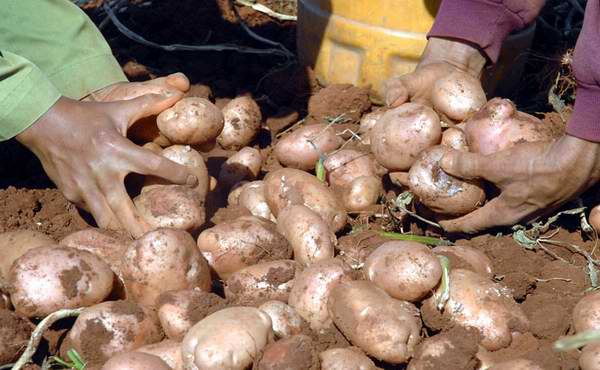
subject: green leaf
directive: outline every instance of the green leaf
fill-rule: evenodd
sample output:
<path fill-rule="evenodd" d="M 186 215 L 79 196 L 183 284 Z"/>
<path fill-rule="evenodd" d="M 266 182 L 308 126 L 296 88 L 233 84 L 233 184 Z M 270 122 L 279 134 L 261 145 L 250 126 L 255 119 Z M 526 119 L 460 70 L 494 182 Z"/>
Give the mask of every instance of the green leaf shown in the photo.
<path fill-rule="evenodd" d="M 554 344 L 554 349 L 561 352 L 563 351 L 567 351 L 579 348 L 591 343 L 600 341 L 600 330 L 587 330 L 572 336 L 567 337 L 557 340 Z"/>
<path fill-rule="evenodd" d="M 325 156 L 321 155 L 319 159 L 316 163 L 316 176 L 321 182 L 325 182 L 326 175 L 326 171 L 324 165 Z"/>

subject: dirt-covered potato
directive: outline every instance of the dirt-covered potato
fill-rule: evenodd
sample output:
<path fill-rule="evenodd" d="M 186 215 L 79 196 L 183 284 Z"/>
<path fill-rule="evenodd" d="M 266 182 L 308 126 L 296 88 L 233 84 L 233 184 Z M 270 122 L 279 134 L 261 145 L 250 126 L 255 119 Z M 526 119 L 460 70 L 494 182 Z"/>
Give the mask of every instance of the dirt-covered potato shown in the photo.
<path fill-rule="evenodd" d="M 191 290 L 177 290 L 164 292 L 158 297 L 157 312 L 158 318 L 165 334 L 169 338 L 175 340 L 180 341 L 191 327 L 208 315 L 225 307 L 225 303 L 224 299 L 215 294 L 196 289 Z"/>
<path fill-rule="evenodd" d="M 188 145 L 172 145 L 162 150 L 160 154 L 170 160 L 177 163 L 185 166 L 189 169 L 190 173 L 196 176 L 198 180 L 198 184 L 195 188 L 199 195 L 201 200 L 204 200 L 209 190 L 209 185 L 210 179 L 206 165 L 202 156 L 200 153 Z M 155 177 L 151 177 L 152 182 L 146 181 L 146 184 L 151 184 L 155 183 L 164 184 L 168 184 L 168 181 Z"/>
<path fill-rule="evenodd" d="M 175 185 L 152 185 L 143 188 L 140 194 L 134 199 L 134 203 L 142 218 L 152 229 L 165 228 L 174 228 L 193 232 L 205 223 L 205 214 L 204 201 L 196 190 L 187 186 Z"/>
<path fill-rule="evenodd" d="M 282 338 L 301 333 L 305 324 L 305 322 L 294 308 L 283 302 L 276 300 L 273 300 L 262 303 L 258 308 L 268 314 L 271 319 L 273 331 L 276 337 Z"/>
<path fill-rule="evenodd" d="M 99 257 L 89 252 L 72 248 L 56 245 L 32 248 L 14 261 L 8 275 L 11 299 L 17 313 L 29 317 L 43 317 L 55 311 L 65 308 L 73 308 L 89 306 L 103 301 L 111 293 L 113 286 L 114 274 L 108 265 Z"/>
<path fill-rule="evenodd" d="M 469 148 L 467 142 L 466 135 L 463 130 L 457 127 L 450 127 L 445 130 L 442 135 L 441 144 L 442 145 L 456 150 L 468 152 Z"/>
<path fill-rule="evenodd" d="M 371 131 L 375 125 L 385 112 L 385 109 L 377 109 L 367 114 L 363 115 L 360 121 L 360 126 L 358 134 L 361 138 L 363 144 L 370 145 L 371 141 Z"/>
<path fill-rule="evenodd" d="M 432 95 L 432 101 L 434 109 L 441 114 L 455 121 L 463 121 L 480 109 L 487 101 L 485 93 L 482 88 L 481 83 L 478 79 L 467 73 L 460 71 L 457 71 L 437 80 L 433 87 Z"/>
<path fill-rule="evenodd" d="M 368 354 L 380 360 L 393 364 L 406 363 L 412 357 L 415 347 L 420 341 L 421 322 L 418 309 L 411 303 L 394 299 L 389 296 L 381 289 L 369 281 L 352 281 L 340 283 L 331 290 L 328 302 L 329 311 L 334 323 L 349 340 Z"/>
<path fill-rule="evenodd" d="M 442 132 L 439 118 L 433 109 L 417 103 L 405 103 L 399 107 L 386 111 L 371 131 L 371 150 L 379 163 L 391 171 L 405 171 L 409 169 L 422 151 L 440 143 Z"/>
<path fill-rule="evenodd" d="M 265 262 L 246 267 L 230 275 L 225 282 L 225 295 L 228 300 L 237 304 L 250 305 L 257 305 L 270 300 L 278 300 L 283 302 L 287 302 L 291 288 L 292 288 L 298 265 L 295 261 L 289 260 L 279 260 L 275 261 Z"/>
<path fill-rule="evenodd" d="M 11 363 L 17 360 L 24 351 L 26 347 L 33 329 L 33 325 L 26 319 L 18 315 L 14 312 L 4 309 L 0 309 L 0 366 Z"/>
<path fill-rule="evenodd" d="M 172 107 L 160 113 L 157 119 L 157 125 L 160 131 L 171 143 L 178 144 L 203 144 L 215 139 L 222 131 L 224 127 L 224 115 L 216 106 L 207 99 L 201 98 L 189 97 L 181 100 Z"/>
<path fill-rule="evenodd" d="M 220 184 L 229 188 L 243 180 L 255 180 L 259 174 L 262 164 L 262 157 L 259 150 L 251 147 L 244 147 L 225 161 L 220 170 L 218 178 L 219 184 Z"/>
<path fill-rule="evenodd" d="M 346 225 L 347 219 L 347 215 L 343 206 L 328 187 L 314 176 L 306 172 L 300 170 L 288 168 L 271 171 L 264 179 L 266 200 L 273 215 L 277 217 L 280 211 L 290 205 L 304 205 L 321 216 L 330 226 L 333 232 L 339 231 Z"/>
<path fill-rule="evenodd" d="M 437 257 L 430 248 L 420 243 L 407 241 L 390 241 L 380 246 L 367 257 L 364 267 L 365 274 L 370 281 L 381 288 L 393 298 L 414 302 L 418 302 L 433 291 L 441 279 L 442 269 Z"/>
<path fill-rule="evenodd" d="M 247 181 L 242 181 L 232 187 L 228 194 L 227 200 L 227 204 L 231 206 L 234 205 L 238 205 L 239 203 L 239 198 L 241 193 L 244 189 L 245 185 L 251 183 Z"/>
<path fill-rule="evenodd" d="M 541 366 L 530 360 L 524 359 L 515 359 L 495 364 L 487 370 L 545 370 L 545 368 Z M 582 370 L 587 370 L 598 369 L 598 367 L 591 367 L 587 369 L 582 366 Z M 580 362 L 581 364 L 581 357 Z"/>
<path fill-rule="evenodd" d="M 581 354 L 579 358 L 579 365 L 582 370 L 595 370 L 600 369 L 600 343 L 593 343 L 587 345 L 582 349 Z M 534 370 L 538 370 L 536 367 Z"/>
<path fill-rule="evenodd" d="M 598 232 L 600 232 L 600 205 L 595 205 L 590 212 L 589 217 L 589 222 L 592 227 Z"/>
<path fill-rule="evenodd" d="M 127 290 L 133 300 L 152 308 L 156 305 L 158 296 L 163 292 L 171 290 L 190 289 L 197 288 L 209 292 L 211 285 L 210 269 L 205 259 L 197 249 L 194 240 L 187 232 L 174 229 L 159 229 L 147 233 L 130 245 L 123 256 L 123 275 Z"/>
<path fill-rule="evenodd" d="M 415 194 L 419 201 L 437 214 L 457 216 L 466 214 L 474 210 L 485 202 L 485 193 L 479 181 L 473 180 L 462 180 L 449 175 L 440 168 L 439 163 L 443 156 L 449 149 L 443 146 L 436 146 L 423 152 L 415 162 L 408 173 L 408 178 L 410 190 Z"/>
<path fill-rule="evenodd" d="M 507 99 L 495 98 L 488 102 L 471 118 L 466 122 L 464 130 L 470 150 L 477 153 L 485 155 L 491 154 L 511 147 L 519 143 L 526 142 L 549 141 L 553 139 L 551 128 L 546 124 L 534 116 L 518 111 L 514 103 Z"/>
<path fill-rule="evenodd" d="M 337 348 L 329 349 L 320 353 L 319 356 L 321 363 L 321 370 L 379 370 L 379 369 L 368 356 L 366 356 L 358 347 L 349 347 L 345 348 Z"/>
<path fill-rule="evenodd" d="M 324 330 L 331 327 L 332 321 L 327 308 L 328 299 L 332 289 L 341 282 L 352 281 L 352 272 L 349 266 L 340 260 L 332 258 L 316 262 L 308 267 L 297 275 L 289 297 L 289 305 L 295 309 L 302 318 L 308 322 L 311 328 L 316 331 Z"/>
<path fill-rule="evenodd" d="M 326 154 L 340 147 L 343 141 L 336 133 L 336 130 L 331 126 L 327 124 L 314 124 L 312 125 L 304 126 L 283 138 L 275 145 L 274 154 L 278 161 L 284 166 L 303 170 L 307 171 L 315 168 L 316 163 L 322 155 Z"/>
<path fill-rule="evenodd" d="M 266 346 L 262 353 L 255 363 L 253 369 L 256 370 L 320 370 L 318 356 L 312 339 L 306 335 L 294 335 L 270 344 Z"/>
<path fill-rule="evenodd" d="M 293 249 L 294 259 L 302 265 L 310 265 L 316 261 L 333 258 L 337 240 L 335 235 L 330 229 L 328 224 L 315 212 L 303 205 L 291 205 L 280 211 L 277 220 L 277 229 L 288 241 Z"/>
<path fill-rule="evenodd" d="M 224 126 L 222 131 L 217 138 L 218 143 L 225 149 L 230 150 L 237 150 L 251 143 L 257 135 L 261 126 L 262 117 L 260 109 L 254 100 L 247 96 L 241 96 L 234 99 L 229 102 L 223 107 L 222 111 L 224 119 Z"/>
<path fill-rule="evenodd" d="M 573 309 L 573 326 L 576 332 L 581 332 L 589 330 L 600 330 L 600 291 L 595 291 L 587 294 L 582 298 L 579 301 Z"/>
<path fill-rule="evenodd" d="M 223 369 L 238 370 L 245 370 L 273 338 L 272 325 L 269 316 L 259 309 L 250 307 L 231 307 L 216 312 L 205 318 L 193 326 L 186 335 L 182 343 L 182 355 L 185 369 L 219 370 Z"/>
<path fill-rule="evenodd" d="M 426 325 L 433 329 L 440 329 L 439 322 L 446 321 L 457 325 L 476 328 L 480 333 L 482 338 L 481 345 L 488 350 L 495 350 L 509 346 L 512 341 L 513 333 L 523 333 L 529 330 L 529 322 L 519 305 L 515 302 L 510 290 L 486 277 L 472 271 L 461 269 L 453 269 L 450 273 L 449 300 L 444 304 L 442 314 L 437 309 L 438 292 L 424 301 L 422 306 L 423 318 Z"/>
<path fill-rule="evenodd" d="M 372 154 L 350 149 L 343 149 L 327 157 L 323 164 L 327 172 L 327 178 L 329 185 L 335 188 L 346 188 L 351 185 L 352 181 L 362 176 L 377 177 L 383 176 L 386 172 L 384 168 L 379 165 Z"/>
<path fill-rule="evenodd" d="M 432 249 L 433 253 L 439 255 L 443 255 L 449 258 L 451 268 L 461 268 L 470 270 L 489 278 L 493 277 L 492 261 L 490 259 L 484 252 L 474 248 L 466 246 L 455 245 L 453 246 L 439 246 Z"/>
<path fill-rule="evenodd" d="M 145 345 L 158 342 L 162 336 L 160 329 L 150 315 L 148 311 L 141 306 L 131 301 L 109 301 L 86 308 L 76 320 L 72 328 L 68 333 L 66 342 L 60 352 L 65 352 L 70 349 L 75 349 L 87 362 L 90 368 L 100 365 L 120 353 L 132 351 Z"/>
<path fill-rule="evenodd" d="M 426 338 L 420 343 L 415 352 L 413 357 L 408 366 L 407 370 L 428 370 L 440 368 L 457 369 L 475 369 L 478 362 L 477 354 L 480 349 L 478 344 L 479 338 L 477 330 L 472 328 L 464 328 L 459 326 L 455 326 L 450 329 Z M 487 369 L 487 364 L 480 363 L 478 369 Z"/>
<path fill-rule="evenodd" d="M 383 192 L 382 182 L 379 177 L 369 176 L 364 176 L 354 179 L 348 188 L 343 193 L 342 199 L 347 210 L 356 212 L 363 211 L 376 204 Z"/>
<path fill-rule="evenodd" d="M 272 214 L 266 199 L 264 191 L 265 186 L 263 180 L 259 180 L 244 184 L 241 188 L 236 205 L 237 204 L 249 210 L 252 215 L 264 218 L 272 221 L 276 221 L 275 217 Z"/>
<path fill-rule="evenodd" d="M 292 250 L 287 241 L 276 229 L 276 225 L 272 222 L 256 216 L 243 216 L 231 221 L 226 221 L 202 232 L 199 236 L 197 242 L 198 247 L 210 265 L 221 279 L 227 279 L 231 274 L 244 268 L 261 262 L 288 259 L 292 256 Z"/>
<path fill-rule="evenodd" d="M 183 370 L 183 362 L 181 354 L 181 343 L 170 339 L 167 339 L 160 342 L 143 346 L 135 350 L 135 352 L 140 352 L 149 354 L 157 356 L 163 360 L 171 369 L 176 370 Z"/>
<path fill-rule="evenodd" d="M 146 370 L 150 369 L 155 370 L 171 370 L 172 368 L 158 356 L 152 354 L 140 352 L 124 352 L 113 357 L 102 366 L 101 370 Z"/>
<path fill-rule="evenodd" d="M 56 244 L 56 242 L 49 236 L 40 232 L 32 230 L 22 229 L 23 230 L 7 231 L 9 232 L 0 233 L 0 253 L 2 257 L 0 260 L 0 277 L 7 277 L 12 264 L 18 258 L 29 250 L 36 247 Z"/>

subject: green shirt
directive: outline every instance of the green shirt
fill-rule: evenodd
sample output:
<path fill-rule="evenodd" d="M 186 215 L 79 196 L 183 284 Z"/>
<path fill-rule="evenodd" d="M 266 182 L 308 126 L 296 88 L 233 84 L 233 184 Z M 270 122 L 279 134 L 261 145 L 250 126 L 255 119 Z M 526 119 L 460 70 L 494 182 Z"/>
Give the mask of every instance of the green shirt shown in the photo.
<path fill-rule="evenodd" d="M 106 42 L 99 31 L 82 10 L 67 0 L 3 0 L 0 9 L 0 140 L 6 140 L 15 136 L 31 125 L 41 116 L 62 96 L 79 100 L 94 91 L 115 83 L 127 80 Z"/>

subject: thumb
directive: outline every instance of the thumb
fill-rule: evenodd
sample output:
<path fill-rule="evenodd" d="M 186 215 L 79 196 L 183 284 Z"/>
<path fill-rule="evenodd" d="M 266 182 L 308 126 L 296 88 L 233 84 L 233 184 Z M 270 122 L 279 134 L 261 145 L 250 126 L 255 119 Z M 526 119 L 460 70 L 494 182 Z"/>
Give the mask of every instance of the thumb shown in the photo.
<path fill-rule="evenodd" d="M 464 179 L 485 178 L 487 179 L 487 167 L 486 169 L 487 158 L 478 154 L 458 151 L 451 149 L 444 155 L 440 161 L 440 167 L 447 173 L 453 176 Z"/>
<path fill-rule="evenodd" d="M 133 99 L 115 102 L 111 103 L 111 104 L 115 105 L 114 111 L 117 115 L 118 119 L 126 121 L 128 128 L 139 119 L 158 114 L 172 106 L 183 97 L 183 92 L 168 90 L 161 94 L 146 94 Z"/>
<path fill-rule="evenodd" d="M 407 85 L 408 75 L 403 75 L 405 76 L 396 77 L 389 80 L 385 82 L 384 90 L 385 92 L 385 101 L 387 106 L 392 108 L 397 107 L 409 100 L 409 88 Z"/>

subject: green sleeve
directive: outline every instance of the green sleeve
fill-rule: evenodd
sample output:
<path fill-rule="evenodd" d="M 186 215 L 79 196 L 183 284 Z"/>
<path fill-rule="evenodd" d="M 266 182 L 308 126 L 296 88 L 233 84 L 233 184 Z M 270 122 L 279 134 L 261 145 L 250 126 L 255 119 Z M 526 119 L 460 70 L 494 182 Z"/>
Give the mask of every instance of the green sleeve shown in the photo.
<path fill-rule="evenodd" d="M 25 58 L 37 66 L 62 95 L 75 99 L 80 99 L 94 91 L 115 83 L 127 80 L 104 38 L 84 12 L 68 0 L 3 0 L 0 9 L 0 50 L 5 50 Z"/>

